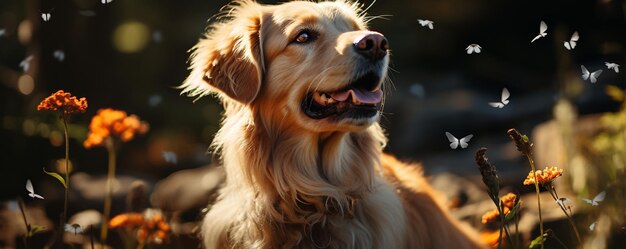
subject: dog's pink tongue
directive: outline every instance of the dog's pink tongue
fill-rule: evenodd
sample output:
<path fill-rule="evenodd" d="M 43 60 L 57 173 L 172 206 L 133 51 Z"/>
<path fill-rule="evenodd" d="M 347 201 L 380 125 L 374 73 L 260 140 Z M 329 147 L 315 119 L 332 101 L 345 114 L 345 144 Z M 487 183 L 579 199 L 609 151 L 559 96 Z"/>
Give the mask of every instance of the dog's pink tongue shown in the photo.
<path fill-rule="evenodd" d="M 372 92 L 368 91 L 364 89 L 358 89 L 354 88 L 346 91 L 340 92 L 330 93 L 331 97 L 336 100 L 342 102 L 347 100 L 350 95 L 352 95 L 352 98 L 362 103 L 369 104 L 376 104 L 381 102 L 383 93 L 381 89 L 377 89 L 376 91 Z"/>

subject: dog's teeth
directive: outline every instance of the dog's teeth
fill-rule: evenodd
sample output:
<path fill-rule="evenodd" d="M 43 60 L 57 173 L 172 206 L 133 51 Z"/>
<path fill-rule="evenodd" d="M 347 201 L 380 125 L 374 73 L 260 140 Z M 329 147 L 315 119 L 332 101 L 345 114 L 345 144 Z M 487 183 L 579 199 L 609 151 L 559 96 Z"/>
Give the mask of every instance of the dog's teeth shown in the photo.
<path fill-rule="evenodd" d="M 325 100 L 325 104 L 327 104 L 327 105 L 336 103 L 337 101 L 330 96 L 329 94 L 323 93 L 322 95 L 322 99 Z"/>
<path fill-rule="evenodd" d="M 326 94 L 324 93 L 320 95 L 320 99 L 322 103 L 326 103 L 328 102 L 328 98 Z"/>
<path fill-rule="evenodd" d="M 315 102 L 321 105 L 328 105 L 337 103 L 338 101 L 332 98 L 331 95 L 330 95 L 326 93 L 315 92 L 313 95 L 313 100 L 314 98 Z"/>
<path fill-rule="evenodd" d="M 328 105 L 330 101 L 331 104 L 332 97 L 331 99 L 330 96 L 324 93 L 315 92 L 313 95 L 314 101 L 321 105 Z"/>

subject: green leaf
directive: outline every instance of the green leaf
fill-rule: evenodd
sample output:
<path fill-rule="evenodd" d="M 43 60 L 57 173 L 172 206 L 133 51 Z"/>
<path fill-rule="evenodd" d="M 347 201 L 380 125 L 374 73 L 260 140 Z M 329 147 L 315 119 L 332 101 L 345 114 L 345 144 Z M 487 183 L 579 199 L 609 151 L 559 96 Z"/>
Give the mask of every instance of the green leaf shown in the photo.
<path fill-rule="evenodd" d="M 28 237 L 32 237 L 35 234 L 43 231 L 47 229 L 46 228 L 45 226 L 36 225 L 32 225 L 32 226 L 29 232 L 28 233 Z"/>
<path fill-rule="evenodd" d="M 57 173 L 53 172 L 49 172 L 45 170 L 45 168 L 42 170 L 47 174 L 55 178 L 61 182 L 63 184 L 64 188 L 68 189 L 67 188 L 67 185 L 65 180 L 62 176 Z"/>
<path fill-rule="evenodd" d="M 537 236 L 534 240 L 533 238 L 533 240 L 529 246 L 529 249 L 531 249 L 540 248 L 541 244 L 545 243 L 546 240 L 548 236 L 548 231 L 547 231 L 542 235 Z"/>
<path fill-rule="evenodd" d="M 513 208 L 510 211 L 505 217 L 505 223 L 507 223 L 515 218 L 515 217 L 519 212 L 521 207 L 520 205 L 519 198 L 520 197 L 516 198 L 515 204 Z"/>

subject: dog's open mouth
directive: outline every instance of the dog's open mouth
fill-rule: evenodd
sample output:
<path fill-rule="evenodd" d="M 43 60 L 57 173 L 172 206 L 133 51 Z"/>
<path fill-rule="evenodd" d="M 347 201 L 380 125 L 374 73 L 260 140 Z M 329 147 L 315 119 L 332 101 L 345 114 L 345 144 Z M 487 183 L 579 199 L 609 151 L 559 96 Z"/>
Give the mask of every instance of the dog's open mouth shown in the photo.
<path fill-rule="evenodd" d="M 334 115 L 349 118 L 370 118 L 378 113 L 383 96 L 383 93 L 379 86 L 380 78 L 376 73 L 370 72 L 358 78 L 345 88 L 334 91 L 323 92 L 321 91 L 308 93 L 302 103 L 302 107 L 305 114 L 312 119 L 323 119 Z"/>

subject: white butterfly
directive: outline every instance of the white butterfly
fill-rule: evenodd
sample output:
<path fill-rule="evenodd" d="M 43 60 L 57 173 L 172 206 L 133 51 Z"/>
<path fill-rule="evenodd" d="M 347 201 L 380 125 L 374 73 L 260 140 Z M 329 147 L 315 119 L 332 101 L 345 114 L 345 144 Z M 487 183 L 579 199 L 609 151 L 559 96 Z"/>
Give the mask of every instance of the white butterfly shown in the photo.
<path fill-rule="evenodd" d="M 419 24 L 424 27 L 427 26 L 428 26 L 429 29 L 433 30 L 434 28 L 434 22 L 430 20 L 424 20 L 418 19 Z"/>
<path fill-rule="evenodd" d="M 162 151 L 162 155 L 165 161 L 169 163 L 176 164 L 177 164 L 177 156 L 175 152 L 169 151 Z"/>
<path fill-rule="evenodd" d="M 60 61 L 64 61 L 65 57 L 65 55 L 64 51 L 60 50 L 55 50 L 53 53 L 54 58 L 55 58 Z"/>
<path fill-rule="evenodd" d="M 531 43 L 542 37 L 545 37 L 547 34 L 547 24 L 543 21 L 541 21 L 540 26 L 540 31 L 538 35 L 534 38 L 531 41 Z"/>
<path fill-rule="evenodd" d="M 594 230 L 596 226 L 597 222 L 598 221 L 594 222 L 589 225 L 589 229 L 590 231 L 594 231 Z"/>
<path fill-rule="evenodd" d="M 605 64 L 609 70 L 612 69 L 617 73 L 619 73 L 619 67 L 620 65 L 616 63 L 613 63 L 605 62 Z"/>
<path fill-rule="evenodd" d="M 587 70 L 587 68 L 582 65 L 581 64 L 582 76 L 583 80 L 585 80 L 589 79 L 591 83 L 595 83 L 597 82 L 597 78 L 599 77 L 603 70 L 598 70 L 591 73 Z"/>
<path fill-rule="evenodd" d="M 101 0 L 101 3 L 104 4 L 110 3 L 114 0 Z"/>
<path fill-rule="evenodd" d="M 482 47 L 477 44 L 471 44 L 465 49 L 467 52 L 467 54 L 478 53 L 480 53 L 482 48 Z"/>
<path fill-rule="evenodd" d="M 76 235 L 84 232 L 84 229 L 78 224 L 68 224 L 66 223 L 64 227 L 65 231 L 68 232 L 74 233 Z"/>
<path fill-rule="evenodd" d="M 575 31 L 569 41 L 564 41 L 564 45 L 567 50 L 571 50 L 575 48 L 577 44 L 576 43 L 579 39 L 579 35 L 577 31 Z"/>
<path fill-rule="evenodd" d="M 20 62 L 19 66 L 21 67 L 24 72 L 27 72 L 30 66 L 30 62 L 32 61 L 33 57 L 34 56 L 30 55 Z"/>
<path fill-rule="evenodd" d="M 464 149 L 468 147 L 468 143 L 473 136 L 473 134 L 468 135 L 460 139 L 457 138 L 452 135 L 451 133 L 447 132 L 445 133 L 450 143 L 450 148 L 452 149 L 456 149 L 459 145 Z"/>
<path fill-rule="evenodd" d="M 582 198 L 582 200 L 592 205 L 593 206 L 598 206 L 600 202 L 604 200 L 606 196 L 606 191 L 602 191 L 591 200 L 586 198 Z"/>
<path fill-rule="evenodd" d="M 507 88 L 503 88 L 501 96 L 501 101 L 499 102 L 490 102 L 489 105 L 496 108 L 502 108 L 509 103 L 509 102 L 508 98 L 510 97 L 510 93 Z"/>
<path fill-rule="evenodd" d="M 46 22 L 50 20 L 51 16 L 51 13 L 42 13 L 41 16 L 43 20 L 44 21 Z"/>
<path fill-rule="evenodd" d="M 0 37 L 4 36 L 6 33 L 6 29 L 0 29 Z"/>
<path fill-rule="evenodd" d="M 43 199 L 45 198 L 40 195 L 36 194 L 35 195 L 32 183 L 30 179 L 28 179 L 26 183 L 26 188 L 29 193 L 28 195 L 33 198 L 36 198 Z"/>
<path fill-rule="evenodd" d="M 568 198 L 562 197 L 557 200 L 556 201 L 557 204 L 562 207 L 568 209 L 566 208 L 570 208 L 572 205 L 572 201 Z"/>

